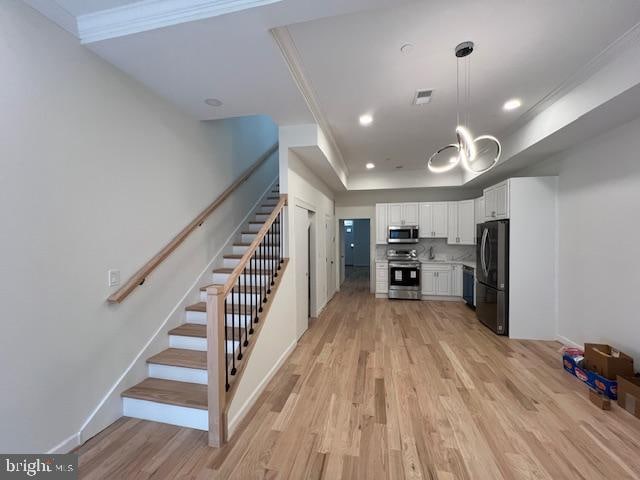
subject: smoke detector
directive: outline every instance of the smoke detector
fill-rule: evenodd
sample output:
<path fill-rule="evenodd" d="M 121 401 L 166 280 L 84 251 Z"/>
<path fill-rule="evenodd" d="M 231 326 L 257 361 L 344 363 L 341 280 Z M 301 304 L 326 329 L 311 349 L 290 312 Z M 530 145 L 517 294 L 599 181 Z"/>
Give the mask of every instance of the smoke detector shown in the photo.
<path fill-rule="evenodd" d="M 417 90 L 414 96 L 413 103 L 413 105 L 421 105 L 429 103 L 431 101 L 433 90 L 427 89 L 423 89 L 421 90 Z"/>

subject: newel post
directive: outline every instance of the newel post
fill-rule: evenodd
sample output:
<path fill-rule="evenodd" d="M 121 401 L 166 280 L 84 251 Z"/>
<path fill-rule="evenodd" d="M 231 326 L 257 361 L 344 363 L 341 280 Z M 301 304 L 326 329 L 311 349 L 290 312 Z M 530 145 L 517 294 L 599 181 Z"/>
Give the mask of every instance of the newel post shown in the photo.
<path fill-rule="evenodd" d="M 207 290 L 207 300 L 206 304 L 207 316 L 207 355 L 208 389 L 209 440 L 209 445 L 213 447 L 220 447 L 226 440 L 226 430 L 225 405 L 226 391 L 224 330 L 225 326 L 224 297 L 224 287 L 210 286 Z"/>

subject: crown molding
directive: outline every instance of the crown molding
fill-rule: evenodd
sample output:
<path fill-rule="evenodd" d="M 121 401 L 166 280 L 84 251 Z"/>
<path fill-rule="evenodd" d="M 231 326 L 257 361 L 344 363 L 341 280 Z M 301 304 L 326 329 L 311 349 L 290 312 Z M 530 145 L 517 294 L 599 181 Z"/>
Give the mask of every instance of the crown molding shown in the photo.
<path fill-rule="evenodd" d="M 279 2 L 283 0 L 144 0 L 114 8 L 78 16 L 77 21 L 77 29 L 80 40 L 84 44 L 132 34 L 191 21 L 209 18 Z"/>
<path fill-rule="evenodd" d="M 270 30 L 273 37 L 280 50 L 287 65 L 294 81 L 303 97 L 309 109 L 317 124 L 319 125 L 330 144 L 345 175 L 349 175 L 349 170 L 341 151 L 336 141 L 330 125 L 322 110 L 312 87 L 304 72 L 302 64 L 301 56 L 287 27 L 278 27 Z"/>
<path fill-rule="evenodd" d="M 631 48 L 640 48 L 640 22 L 637 23 L 615 40 L 583 66 L 571 75 L 523 114 L 504 131 L 499 135 L 504 137 L 514 133 L 539 114 L 551 105 L 583 83 L 614 60 L 622 55 Z"/>

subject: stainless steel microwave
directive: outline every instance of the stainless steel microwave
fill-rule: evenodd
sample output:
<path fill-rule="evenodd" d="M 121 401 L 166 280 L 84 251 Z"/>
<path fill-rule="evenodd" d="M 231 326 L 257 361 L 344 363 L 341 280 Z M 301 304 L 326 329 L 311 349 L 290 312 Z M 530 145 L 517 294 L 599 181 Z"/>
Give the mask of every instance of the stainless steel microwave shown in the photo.
<path fill-rule="evenodd" d="M 401 244 L 418 243 L 419 239 L 419 230 L 417 225 L 402 225 L 398 226 L 388 226 L 388 237 L 387 244 Z"/>

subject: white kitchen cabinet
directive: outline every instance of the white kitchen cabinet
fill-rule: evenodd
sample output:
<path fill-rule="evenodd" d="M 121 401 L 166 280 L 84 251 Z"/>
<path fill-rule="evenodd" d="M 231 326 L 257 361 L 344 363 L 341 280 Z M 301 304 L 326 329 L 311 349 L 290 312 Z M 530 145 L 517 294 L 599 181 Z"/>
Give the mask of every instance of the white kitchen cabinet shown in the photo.
<path fill-rule="evenodd" d="M 419 236 L 422 238 L 446 238 L 448 231 L 448 211 L 447 202 L 433 202 L 431 203 L 423 203 L 419 204 Z"/>
<path fill-rule="evenodd" d="M 475 199 L 474 203 L 475 219 L 475 224 L 484 223 L 485 219 L 485 205 L 484 196 Z"/>
<path fill-rule="evenodd" d="M 451 272 L 452 277 L 451 278 L 451 296 L 457 296 L 462 297 L 463 293 L 463 270 L 462 265 L 458 264 L 453 264 Z"/>
<path fill-rule="evenodd" d="M 388 209 L 388 225 L 419 225 L 419 203 L 396 203 L 394 204 L 389 204 Z"/>
<path fill-rule="evenodd" d="M 509 179 L 484 190 L 485 206 L 485 219 L 488 220 L 509 218 L 510 214 L 510 194 L 509 190 L 510 186 Z"/>
<path fill-rule="evenodd" d="M 451 270 L 447 270 L 445 271 L 440 271 L 436 272 L 436 282 L 435 280 L 436 288 L 436 295 L 441 296 L 452 296 L 451 287 Z"/>
<path fill-rule="evenodd" d="M 389 219 L 388 221 L 389 209 L 389 204 L 376 204 L 376 244 L 387 244 L 388 231 Z"/>
<path fill-rule="evenodd" d="M 475 204 L 474 200 L 466 200 L 457 202 L 449 202 L 448 207 L 448 243 L 462 245 L 475 245 Z"/>
<path fill-rule="evenodd" d="M 396 204 L 388 204 L 388 225 L 402 225 L 402 214 L 403 208 L 401 202 Z"/>
<path fill-rule="evenodd" d="M 388 294 L 388 262 L 376 262 L 376 272 L 375 270 L 376 287 L 375 294 Z"/>
<path fill-rule="evenodd" d="M 447 264 L 432 264 L 428 263 L 422 265 L 421 288 L 423 295 L 434 296 L 451 296 L 451 265 Z"/>

